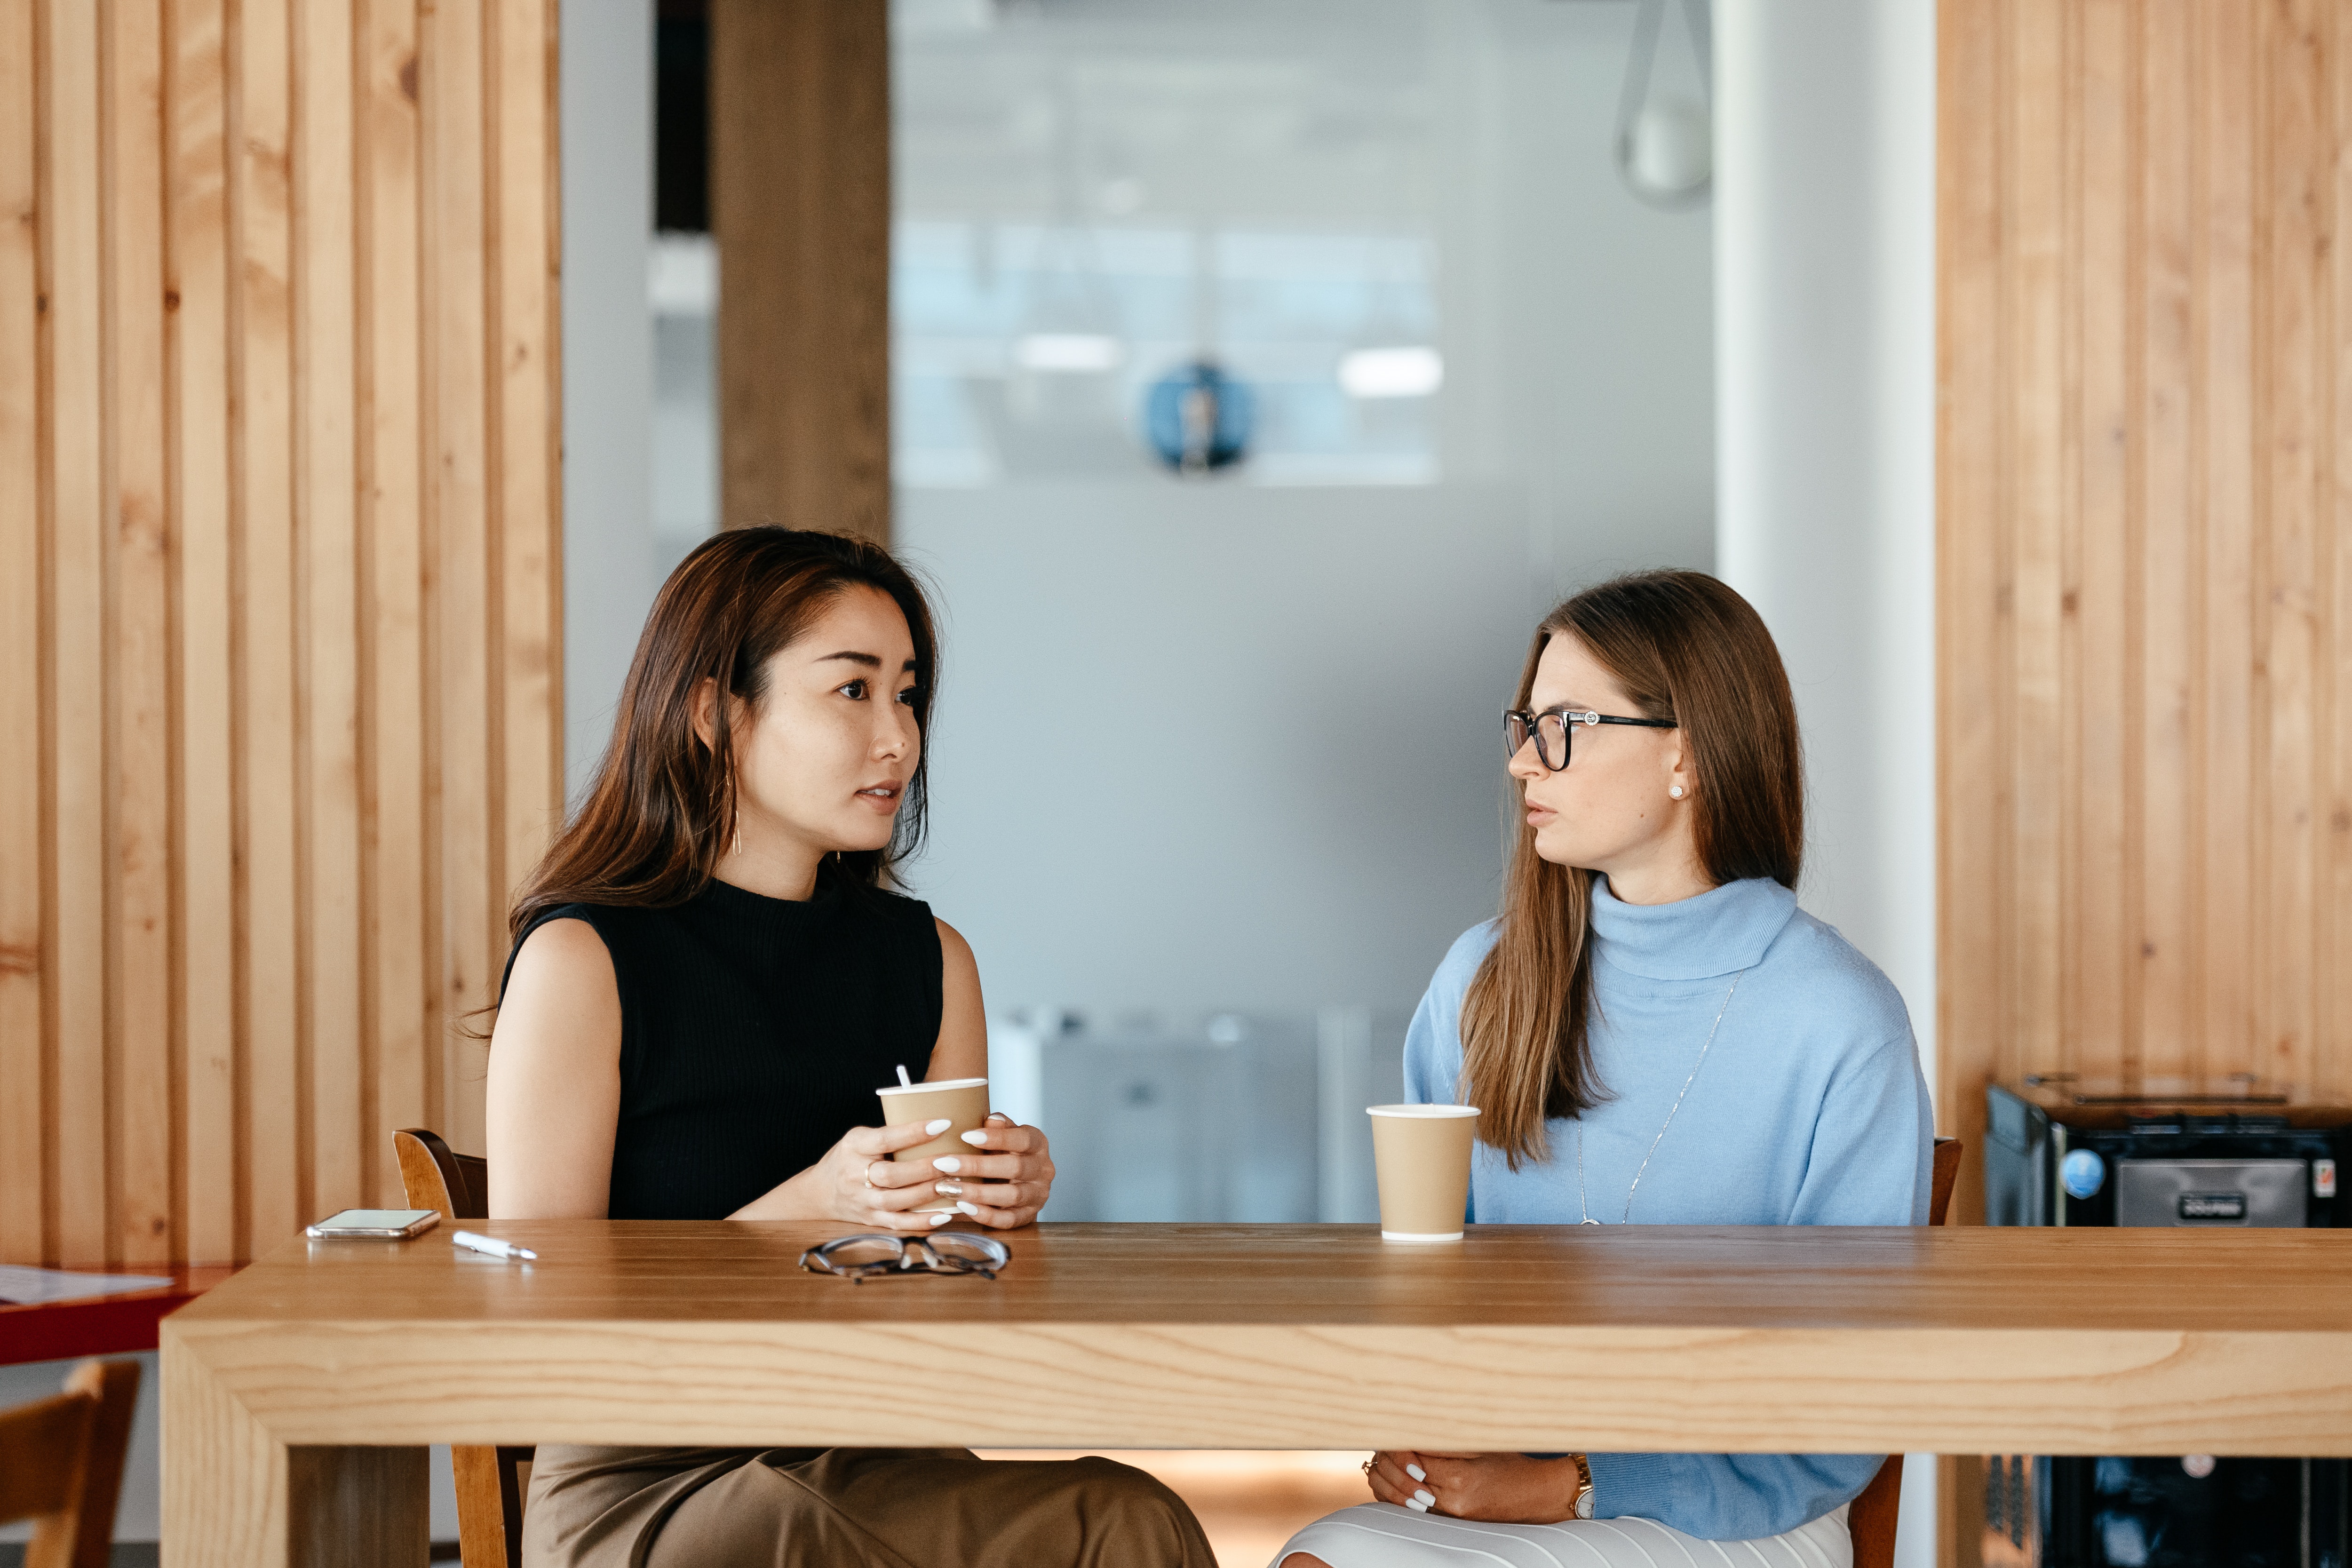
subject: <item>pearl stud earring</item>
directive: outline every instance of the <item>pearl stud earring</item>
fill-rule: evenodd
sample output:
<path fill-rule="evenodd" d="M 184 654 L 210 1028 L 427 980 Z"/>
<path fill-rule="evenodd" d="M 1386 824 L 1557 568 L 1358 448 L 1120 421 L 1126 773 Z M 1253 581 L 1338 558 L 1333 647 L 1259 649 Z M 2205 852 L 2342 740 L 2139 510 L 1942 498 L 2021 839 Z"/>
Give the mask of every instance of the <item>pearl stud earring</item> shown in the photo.
<path fill-rule="evenodd" d="M 1671 798 L 1679 799 L 1683 798 L 1685 791 L 1682 785 L 1677 784 L 1670 786 L 1669 793 Z"/>

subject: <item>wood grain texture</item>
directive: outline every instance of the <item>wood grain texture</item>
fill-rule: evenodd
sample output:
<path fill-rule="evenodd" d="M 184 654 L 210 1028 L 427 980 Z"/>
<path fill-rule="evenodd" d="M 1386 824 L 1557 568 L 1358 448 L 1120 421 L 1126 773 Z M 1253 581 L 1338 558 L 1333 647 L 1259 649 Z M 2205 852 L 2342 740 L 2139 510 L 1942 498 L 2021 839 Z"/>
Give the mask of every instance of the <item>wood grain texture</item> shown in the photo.
<path fill-rule="evenodd" d="M 108 784 L 104 742 L 107 656 L 105 399 L 101 53 L 98 10 L 72 0 L 47 0 L 41 26 L 43 125 L 40 217 L 46 312 L 39 395 L 45 413 L 45 539 L 47 559 L 44 733 L 44 964 L 50 994 L 45 1027 L 49 1121 L 45 1131 L 50 1226 L 44 1248 L 75 1258 L 108 1257 L 114 1236 L 108 1174 L 107 994 Z"/>
<path fill-rule="evenodd" d="M 42 1251 L 46 1223 L 43 914 L 44 808 L 43 662 L 45 584 L 38 387 L 43 319 L 35 108 L 37 70 L 34 0 L 0 0 L 0 732 L 15 737 L 14 762 L 0 767 L 0 1258 L 36 1257 Z"/>
<path fill-rule="evenodd" d="M 536 1266 L 480 1268 L 435 1236 L 396 1247 L 289 1246 L 165 1322 L 165 1357 L 194 1361 L 276 1440 L 296 1444 L 583 1441 L 1340 1448 L 1371 1446 L 1528 1449 L 2319 1453 L 2352 1450 L 2352 1334 L 2330 1305 L 2352 1280 L 2352 1239 L 2330 1232 L 2206 1234 L 1481 1226 L 1459 1247 L 1383 1245 L 1371 1226 L 1051 1226 L 1009 1237 L 1015 1258 L 999 1280 L 907 1279 L 860 1286 L 799 1271 L 797 1256 L 837 1226 L 513 1221 Z M 871 1390 L 934 1355 L 953 1360 L 960 1397 L 940 1403 L 875 1401 Z"/>
<path fill-rule="evenodd" d="M 165 471 L 161 0 L 120 0 L 104 8 L 107 333 L 105 445 L 110 473 L 105 552 L 110 595 L 106 674 L 108 884 L 107 1150 L 111 1223 L 107 1254 L 134 1266 L 170 1258 L 174 1124 L 172 869 L 171 645 L 173 626 Z"/>
<path fill-rule="evenodd" d="M 1945 1132 L 1980 1137 L 1987 1081 L 2043 1072 L 2125 1079 L 2252 1071 L 2328 1098 L 2352 1096 L 2343 904 L 2352 887 L 2352 779 L 2340 678 L 2352 637 L 2341 559 L 2348 518 L 2338 463 L 2347 262 L 2334 238 L 2351 114 L 2341 7 L 2315 0 L 2139 6 L 2105 0 L 1956 0 L 1939 8 L 1939 1100 Z M 1975 1166 L 1954 1210 L 1964 1222 L 1983 1212 Z"/>
<path fill-rule="evenodd" d="M 498 0 L 497 9 L 394 0 L 320 7 L 289 0 L 0 0 L 0 723 L 23 742 L 0 750 L 0 1261 L 137 1264 L 249 1257 L 318 1214 L 389 1192 L 388 1131 L 417 1122 L 478 1128 L 479 1085 L 452 1069 L 449 1024 L 482 998 L 502 956 L 504 901 L 560 809 L 556 244 L 551 0 Z"/>
<path fill-rule="evenodd" d="M 171 383 L 172 528 L 177 563 L 176 615 L 177 900 L 174 911 L 183 1131 L 176 1252 L 189 1258 L 225 1259 L 236 1257 L 236 952 L 235 921 L 218 914 L 236 908 L 236 740 L 234 498 L 230 461 L 230 249 L 226 132 L 226 0 L 184 0 L 177 5 L 166 92 L 170 205 L 167 290 Z"/>
<path fill-rule="evenodd" d="M 371 1127 L 415 1126 L 438 1101 L 437 1053 L 426 1049 L 436 1013 L 426 970 L 434 930 L 425 784 L 435 771 L 423 637 L 425 583 L 420 277 L 419 104 L 416 16 L 410 0 L 364 0 L 361 13 L 358 253 L 362 315 L 358 358 L 362 620 L 370 632 L 362 641 L 362 868 L 370 894 L 363 905 L 367 1013 L 362 1024 L 374 1068 Z M 375 1197 L 399 1191 L 389 1152 L 376 1169 Z"/>
<path fill-rule="evenodd" d="M 718 330 L 722 522 L 731 527 L 767 522 L 853 532 L 887 542 L 889 530 L 888 288 L 890 192 L 887 9 L 884 0 L 717 0 L 712 8 L 712 217 L 723 276 Z"/>
<path fill-rule="evenodd" d="M 304 963 L 300 1030 L 308 1077 L 310 1208 L 317 1214 L 362 1204 L 379 1138 L 363 1119 L 369 1043 L 362 1029 L 359 726 L 355 237 L 353 203 L 352 29 L 350 5 L 297 5 L 291 31 L 296 130 L 293 169 L 296 275 L 297 540 L 300 822 Z"/>

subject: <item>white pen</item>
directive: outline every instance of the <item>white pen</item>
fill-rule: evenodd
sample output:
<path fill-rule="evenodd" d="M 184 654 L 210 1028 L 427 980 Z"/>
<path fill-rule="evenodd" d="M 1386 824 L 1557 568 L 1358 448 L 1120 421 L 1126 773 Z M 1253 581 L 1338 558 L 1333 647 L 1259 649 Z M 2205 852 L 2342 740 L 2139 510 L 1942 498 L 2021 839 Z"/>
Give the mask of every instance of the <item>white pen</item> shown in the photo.
<path fill-rule="evenodd" d="M 497 1258 L 518 1260 L 536 1260 L 538 1255 L 534 1251 L 477 1234 L 460 1230 L 453 1234 L 452 1240 L 457 1246 Z"/>

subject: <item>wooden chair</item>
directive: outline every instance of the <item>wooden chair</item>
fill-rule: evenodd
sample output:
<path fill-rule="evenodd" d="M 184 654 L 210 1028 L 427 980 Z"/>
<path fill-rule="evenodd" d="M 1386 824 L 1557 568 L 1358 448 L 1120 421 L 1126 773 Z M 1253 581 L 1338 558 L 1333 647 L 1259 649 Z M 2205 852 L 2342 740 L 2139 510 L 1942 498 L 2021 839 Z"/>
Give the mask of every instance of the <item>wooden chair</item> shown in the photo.
<path fill-rule="evenodd" d="M 530 1447 L 453 1446 L 452 1454 L 462 1568 L 520 1568 L 522 1521 L 534 1449 Z M 393 1134 L 409 1207 L 436 1209 L 452 1222 L 487 1219 L 487 1162 L 482 1157 L 455 1153 L 439 1135 L 425 1129 L 405 1129 Z"/>
<path fill-rule="evenodd" d="M 1904 1455 L 1889 1455 L 1875 1477 L 1850 1506 L 1848 1521 L 1853 1545 L 1853 1568 L 1892 1568 L 1897 1529 Z M 1963 1147 L 1960 1140 L 1938 1137 L 1934 1142 L 1930 1225 L 1944 1226 Z"/>
<path fill-rule="evenodd" d="M 0 1523 L 32 1519 L 38 1521 L 24 1558 L 25 1568 L 104 1568 L 109 1562 L 118 1497 L 142 1371 L 137 1360 L 84 1361 L 68 1375 L 63 1394 L 0 1413 Z"/>

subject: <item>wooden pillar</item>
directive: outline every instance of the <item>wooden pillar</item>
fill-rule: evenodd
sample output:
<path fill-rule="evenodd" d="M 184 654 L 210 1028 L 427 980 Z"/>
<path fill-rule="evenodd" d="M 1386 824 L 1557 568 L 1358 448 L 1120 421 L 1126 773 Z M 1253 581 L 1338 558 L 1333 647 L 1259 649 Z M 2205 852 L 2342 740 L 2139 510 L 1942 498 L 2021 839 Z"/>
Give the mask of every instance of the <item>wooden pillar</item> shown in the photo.
<path fill-rule="evenodd" d="M 722 522 L 730 528 L 765 522 L 849 531 L 887 542 L 889 531 L 888 273 L 890 228 L 889 57 L 887 0 L 715 0 L 712 9 L 712 219 L 721 259 L 718 326 Z"/>

